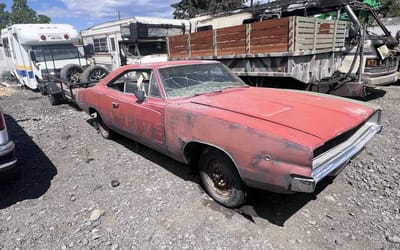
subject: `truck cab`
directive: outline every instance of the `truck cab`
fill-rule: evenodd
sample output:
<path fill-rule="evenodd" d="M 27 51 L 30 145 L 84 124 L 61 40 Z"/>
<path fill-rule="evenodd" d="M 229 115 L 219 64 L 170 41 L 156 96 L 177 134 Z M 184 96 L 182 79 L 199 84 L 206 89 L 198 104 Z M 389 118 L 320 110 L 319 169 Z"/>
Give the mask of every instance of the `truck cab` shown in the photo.
<path fill-rule="evenodd" d="M 98 64 L 103 66 L 110 70 L 115 69 L 123 65 L 137 63 L 147 63 L 167 60 L 167 50 L 166 37 L 170 36 L 183 34 L 188 32 L 188 21 L 184 20 L 171 19 L 147 17 L 131 17 L 105 23 L 97 24 L 87 29 L 81 31 L 81 35 L 85 46 L 91 46 L 94 52 L 91 58 Z"/>

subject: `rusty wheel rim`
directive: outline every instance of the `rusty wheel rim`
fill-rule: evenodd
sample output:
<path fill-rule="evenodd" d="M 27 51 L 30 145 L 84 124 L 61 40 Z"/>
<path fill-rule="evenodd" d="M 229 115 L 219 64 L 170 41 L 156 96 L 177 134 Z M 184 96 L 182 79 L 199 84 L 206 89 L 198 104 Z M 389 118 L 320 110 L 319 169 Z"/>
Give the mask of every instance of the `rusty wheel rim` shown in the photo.
<path fill-rule="evenodd" d="M 229 197 L 231 195 L 232 191 L 232 182 L 229 178 L 224 172 L 224 167 L 222 163 L 218 160 L 216 159 L 212 159 L 207 165 L 206 170 L 207 178 L 207 182 L 208 186 L 212 188 L 212 191 L 218 195 L 225 197 Z"/>

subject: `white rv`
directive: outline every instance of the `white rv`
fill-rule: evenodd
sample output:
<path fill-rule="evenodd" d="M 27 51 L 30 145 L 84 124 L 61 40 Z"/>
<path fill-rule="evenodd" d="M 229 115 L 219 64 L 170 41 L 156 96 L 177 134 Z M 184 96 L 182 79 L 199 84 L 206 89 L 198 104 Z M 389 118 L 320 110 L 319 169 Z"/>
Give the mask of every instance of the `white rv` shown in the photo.
<path fill-rule="evenodd" d="M 2 49 L 4 50 L 6 69 L 14 76 L 18 79 L 20 83 L 30 88 L 35 90 L 39 87 L 38 83 L 44 82 L 48 81 L 50 75 L 60 78 L 60 73 L 62 68 L 67 65 L 87 65 L 86 60 L 74 44 L 79 38 L 79 34 L 77 30 L 70 25 L 66 24 L 16 24 L 1 30 L 1 35 Z"/>
<path fill-rule="evenodd" d="M 95 25 L 90 28 L 80 31 L 85 47 L 90 46 L 92 51 L 92 57 L 96 64 L 104 66 L 111 70 L 126 64 L 160 61 L 167 61 L 167 55 L 166 37 L 183 34 L 189 31 L 188 21 L 184 20 L 147 17 L 131 17 Z"/>

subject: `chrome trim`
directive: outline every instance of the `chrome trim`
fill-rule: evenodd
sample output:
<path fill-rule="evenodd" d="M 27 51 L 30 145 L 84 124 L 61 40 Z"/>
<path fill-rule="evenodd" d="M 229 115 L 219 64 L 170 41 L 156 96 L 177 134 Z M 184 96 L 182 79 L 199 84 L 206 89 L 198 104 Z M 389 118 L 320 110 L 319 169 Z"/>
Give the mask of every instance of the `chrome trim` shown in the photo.
<path fill-rule="evenodd" d="M 379 124 L 380 120 L 380 110 L 374 113 L 366 123 L 347 140 L 314 159 L 311 177 L 293 177 L 291 185 L 291 191 L 311 193 L 315 191 L 316 184 L 342 167 L 344 167 L 354 156 L 358 154 L 373 137 L 373 136 L 381 131 L 383 126 Z"/>
<path fill-rule="evenodd" d="M 360 151 L 361 151 L 368 141 L 373 138 L 373 136 L 381 131 L 383 126 L 379 124 L 376 124 L 367 122 L 364 126 L 355 133 L 350 139 L 321 156 L 315 159 L 314 163 L 319 164 L 314 169 L 313 165 L 312 178 L 318 183 L 322 179 L 338 168 L 345 164 L 355 155 Z M 332 157 L 328 156 L 332 155 Z M 319 161 L 324 160 L 321 162 Z"/>
<path fill-rule="evenodd" d="M 368 85 L 376 86 L 381 85 L 387 85 L 396 82 L 398 79 L 398 73 L 399 72 L 395 71 L 394 72 L 388 75 L 375 76 L 372 74 L 365 73 L 364 76 L 364 83 Z"/>
<path fill-rule="evenodd" d="M 312 179 L 308 179 L 306 178 L 294 177 L 291 186 L 291 191 L 300 192 L 310 193 L 314 192 L 316 184 L 316 182 Z"/>
<path fill-rule="evenodd" d="M 13 141 L 9 141 L 8 143 L 4 145 L 0 145 L 0 156 L 6 155 L 15 149 L 15 145 Z"/>
<path fill-rule="evenodd" d="M 0 173 L 8 170 L 15 167 L 17 163 L 18 160 L 15 157 L 12 161 L 5 163 L 2 165 L 0 165 Z"/>

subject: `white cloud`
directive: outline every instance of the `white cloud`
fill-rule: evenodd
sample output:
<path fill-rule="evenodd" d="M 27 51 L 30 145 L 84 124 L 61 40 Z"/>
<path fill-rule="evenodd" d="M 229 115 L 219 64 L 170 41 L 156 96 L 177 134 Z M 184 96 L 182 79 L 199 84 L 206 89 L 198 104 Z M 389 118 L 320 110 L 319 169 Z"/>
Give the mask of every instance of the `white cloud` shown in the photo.
<path fill-rule="evenodd" d="M 172 9 L 170 8 L 170 4 L 178 1 L 172 0 L 167 1 L 157 0 L 152 1 L 144 0 L 133 0 L 123 1 L 113 0 L 93 1 L 71 0 L 63 0 L 67 10 L 73 15 L 83 16 L 93 18 L 105 18 L 117 16 L 119 10 L 123 17 L 139 15 L 142 16 L 154 16 L 154 14 L 165 13 L 172 13 Z"/>

